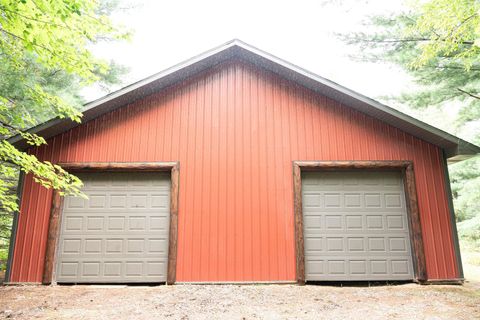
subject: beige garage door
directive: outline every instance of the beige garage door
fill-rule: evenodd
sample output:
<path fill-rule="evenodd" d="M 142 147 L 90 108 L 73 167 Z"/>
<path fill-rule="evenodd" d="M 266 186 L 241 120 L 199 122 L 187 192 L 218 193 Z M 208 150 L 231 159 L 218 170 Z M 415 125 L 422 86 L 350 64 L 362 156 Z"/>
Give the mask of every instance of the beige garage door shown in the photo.
<path fill-rule="evenodd" d="M 57 259 L 56 278 L 57 282 L 80 283 L 118 283 L 141 282 L 166 282 L 168 253 L 170 182 L 169 174 L 159 173 L 85 173 L 79 175 L 85 185 L 83 191 L 88 196 L 88 200 L 76 197 L 67 197 L 64 202 Z"/>
<path fill-rule="evenodd" d="M 404 187 L 401 173 L 393 172 L 311 172 L 302 175 L 304 237 L 305 249 L 305 275 L 307 281 L 390 280 L 413 280 L 413 270 Z"/>

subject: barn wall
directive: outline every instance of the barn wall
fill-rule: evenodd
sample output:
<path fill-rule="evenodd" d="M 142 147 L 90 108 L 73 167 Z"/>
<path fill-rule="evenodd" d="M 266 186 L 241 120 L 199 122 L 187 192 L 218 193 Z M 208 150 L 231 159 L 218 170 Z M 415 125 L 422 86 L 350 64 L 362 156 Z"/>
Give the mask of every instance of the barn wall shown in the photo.
<path fill-rule="evenodd" d="M 295 279 L 292 160 L 413 160 L 424 239 L 428 275 L 430 279 L 450 279 L 458 277 L 451 231 L 440 149 L 395 128 L 338 103 L 242 63 L 230 63 L 161 93 L 155 94 L 75 128 L 48 141 L 48 145 L 33 150 L 40 158 L 54 162 L 167 161 L 180 161 L 180 189 L 177 281 L 278 281 Z M 23 194 L 11 278 L 11 282 L 40 282 L 43 269 L 48 221 L 52 192 L 40 187 L 27 175 Z"/>

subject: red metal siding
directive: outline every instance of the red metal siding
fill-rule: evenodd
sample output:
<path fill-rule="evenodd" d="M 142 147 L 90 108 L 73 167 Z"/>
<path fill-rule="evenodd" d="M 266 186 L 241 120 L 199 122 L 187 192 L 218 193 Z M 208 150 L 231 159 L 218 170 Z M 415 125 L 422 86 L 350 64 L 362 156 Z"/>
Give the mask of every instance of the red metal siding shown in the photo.
<path fill-rule="evenodd" d="M 440 152 L 438 148 L 379 121 L 305 89 L 241 63 L 231 63 L 214 69 L 183 84 L 141 100 L 91 121 L 49 140 L 49 145 L 33 150 L 39 157 L 54 162 L 105 161 L 180 161 L 180 191 L 177 281 L 276 281 L 295 279 L 292 160 L 413 160 L 424 239 L 428 274 L 430 279 L 450 279 L 458 277 L 456 266 Z M 51 197 L 51 192 L 40 187 L 26 176 L 11 278 L 11 282 L 41 282 Z"/>

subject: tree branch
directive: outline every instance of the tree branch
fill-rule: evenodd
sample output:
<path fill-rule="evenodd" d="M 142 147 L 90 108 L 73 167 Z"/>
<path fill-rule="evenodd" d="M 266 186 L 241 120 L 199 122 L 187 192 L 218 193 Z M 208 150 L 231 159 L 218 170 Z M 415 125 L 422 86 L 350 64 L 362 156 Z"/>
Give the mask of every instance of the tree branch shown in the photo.
<path fill-rule="evenodd" d="M 2 32 L 12 37 L 24 42 L 29 42 L 28 40 L 24 38 L 6 30 L 3 27 L 2 29 L 0 24 L 0 32 Z M 47 51 L 48 52 L 54 56 L 62 58 L 56 52 L 49 48 L 39 44 L 36 44 L 32 43 L 32 46 L 40 48 Z M 69 61 L 70 59 L 69 63 L 74 62 L 81 62 L 81 60 L 72 58 L 70 56 Z"/>
<path fill-rule="evenodd" d="M 444 69 L 461 70 L 465 70 L 465 67 L 459 66 L 449 66 L 447 65 L 443 66 L 437 65 L 433 65 L 435 66 L 426 66 L 423 68 L 436 69 Z M 480 71 L 480 68 L 473 68 L 473 67 L 468 70 L 472 71 Z"/>
<path fill-rule="evenodd" d="M 459 25 L 458 25 L 453 29 L 451 31 L 449 36 L 450 38 L 453 34 L 455 32 L 463 25 L 471 19 L 477 16 L 477 15 L 476 11 L 475 13 L 466 18 L 462 21 L 461 21 Z"/>
<path fill-rule="evenodd" d="M 443 39 L 437 39 L 433 40 L 429 38 L 412 38 L 410 39 L 387 39 L 383 40 L 369 39 L 357 39 L 357 41 L 365 42 L 382 43 L 398 43 L 417 42 L 438 41 L 440 41 L 445 42 L 447 40 Z M 457 43 L 461 44 L 468 45 L 473 45 L 475 41 L 462 41 Z"/>
<path fill-rule="evenodd" d="M 460 88 L 457 88 L 457 90 L 463 93 L 468 95 L 469 96 L 473 98 L 478 99 L 480 100 L 480 96 L 477 95 L 464 90 Z"/>
<path fill-rule="evenodd" d="M 11 10 L 9 10 L 4 7 L 0 7 L 0 9 L 4 11 L 9 12 L 14 15 L 17 15 L 23 18 L 40 23 L 47 24 L 58 27 L 63 28 L 68 28 L 68 26 L 64 25 L 64 26 L 48 21 L 42 20 L 27 16 Z"/>
<path fill-rule="evenodd" d="M 9 130 L 13 136 L 16 132 L 17 134 L 21 132 L 21 130 L 5 122 L 0 120 L 0 126 L 1 126 Z M 0 140 L 7 139 L 11 136 L 7 136 L 4 138 L 0 136 Z"/>

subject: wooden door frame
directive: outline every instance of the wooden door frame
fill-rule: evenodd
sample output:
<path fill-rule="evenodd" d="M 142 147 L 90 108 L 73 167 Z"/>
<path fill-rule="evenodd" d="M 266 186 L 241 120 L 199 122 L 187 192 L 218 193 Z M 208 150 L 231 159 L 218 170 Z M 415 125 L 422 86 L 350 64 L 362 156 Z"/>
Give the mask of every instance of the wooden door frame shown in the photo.
<path fill-rule="evenodd" d="M 296 254 L 296 279 L 299 284 L 305 284 L 305 265 L 303 223 L 302 192 L 302 180 L 301 176 L 303 171 L 332 171 L 355 170 L 367 170 L 371 171 L 376 170 L 393 170 L 402 172 L 403 176 L 404 186 L 409 224 L 409 232 L 412 251 L 414 270 L 414 281 L 423 282 L 427 280 L 427 274 L 421 224 L 418 206 L 415 182 L 415 178 L 412 161 L 293 161 L 294 202 L 294 218 L 295 232 Z"/>
<path fill-rule="evenodd" d="M 167 279 L 166 284 L 174 284 L 176 280 L 177 246 L 178 232 L 179 181 L 179 172 L 180 166 L 179 162 L 71 162 L 69 163 L 59 163 L 60 166 L 66 170 L 73 173 L 84 172 L 170 172 L 171 185 L 170 190 L 170 216 Z M 57 246 L 60 233 L 60 219 L 62 215 L 63 207 L 63 198 L 58 190 L 53 190 L 52 203 L 49 221 L 48 233 L 42 282 L 44 284 L 49 284 L 56 283 L 55 276 Z"/>

